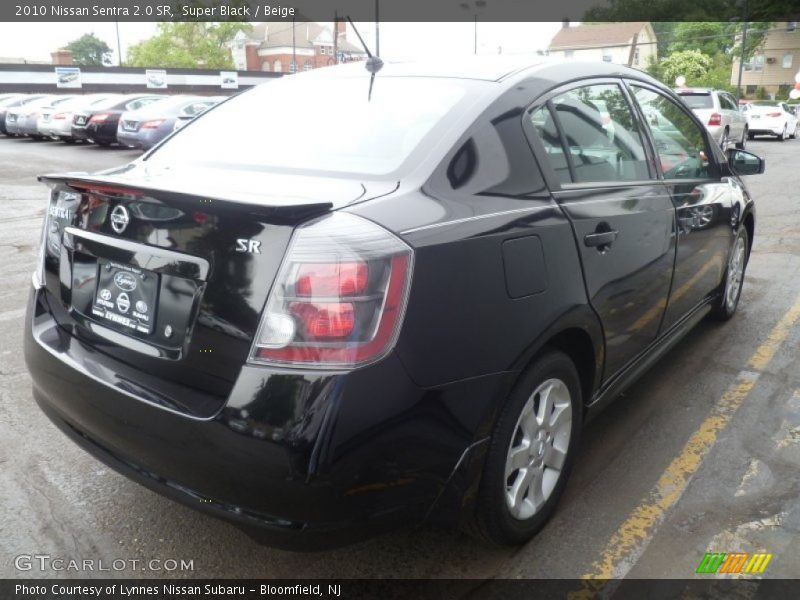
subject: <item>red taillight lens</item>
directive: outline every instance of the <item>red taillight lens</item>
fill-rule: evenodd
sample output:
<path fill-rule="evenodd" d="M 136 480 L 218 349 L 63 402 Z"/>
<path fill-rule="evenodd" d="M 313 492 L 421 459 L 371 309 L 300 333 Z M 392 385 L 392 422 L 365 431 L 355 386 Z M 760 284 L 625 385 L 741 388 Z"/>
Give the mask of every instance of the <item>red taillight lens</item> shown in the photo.
<path fill-rule="evenodd" d="M 409 289 L 413 256 L 411 249 L 389 232 L 369 221 L 345 213 L 333 213 L 296 231 L 266 304 L 251 356 L 253 362 L 289 364 L 306 367 L 329 367 L 350 368 L 380 359 L 390 351 L 399 332 Z"/>
<path fill-rule="evenodd" d="M 721 115 L 718 113 L 713 113 L 710 117 L 708 123 L 708 125 L 713 126 L 717 126 L 721 125 Z"/>
<path fill-rule="evenodd" d="M 89 123 L 98 123 L 106 121 L 111 115 L 108 113 L 99 113 L 94 115 L 90 118 Z"/>
<path fill-rule="evenodd" d="M 145 129 L 154 129 L 159 127 L 163 122 L 164 124 L 165 119 L 156 119 L 152 120 L 146 121 L 141 124 L 140 128 Z"/>
<path fill-rule="evenodd" d="M 303 297 L 350 296 L 362 293 L 366 287 L 368 276 L 368 265 L 362 261 L 357 263 L 338 263 L 304 264 L 299 267 L 295 288 L 298 296 Z"/>
<path fill-rule="evenodd" d="M 66 119 L 69 113 L 58 113 L 54 115 L 53 115 L 52 119 L 58 120 L 62 120 Z"/>
<path fill-rule="evenodd" d="M 765 116 L 772 117 L 779 117 L 783 114 L 780 112 L 770 112 Z"/>
<path fill-rule="evenodd" d="M 309 339 L 323 340 L 328 339 L 344 339 L 353 333 L 355 325 L 355 316 L 353 304 L 349 303 L 327 303 L 317 304 L 302 302 L 297 302 L 290 305 L 290 312 L 298 317 L 303 325 L 303 329 Z"/>

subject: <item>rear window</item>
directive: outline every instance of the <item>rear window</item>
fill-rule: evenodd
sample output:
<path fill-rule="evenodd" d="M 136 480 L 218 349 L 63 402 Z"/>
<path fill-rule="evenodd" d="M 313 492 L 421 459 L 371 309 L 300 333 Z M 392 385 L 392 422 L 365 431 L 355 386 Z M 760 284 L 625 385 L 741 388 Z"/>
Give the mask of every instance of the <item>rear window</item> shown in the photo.
<path fill-rule="evenodd" d="M 693 109 L 700 109 L 713 108 L 713 99 L 709 93 L 681 93 L 679 94 L 686 105 Z"/>
<path fill-rule="evenodd" d="M 373 175 L 386 175 L 397 170 L 423 140 L 443 127 L 449 112 L 456 116 L 460 102 L 466 102 L 468 81 L 452 79 L 375 77 L 371 92 L 369 76 L 321 80 L 316 77 L 292 76 L 262 85 L 231 99 L 203 115 L 148 157 L 148 162 L 167 165 L 182 164 L 218 164 L 222 162 L 237 166 L 295 171 L 302 170 Z"/>

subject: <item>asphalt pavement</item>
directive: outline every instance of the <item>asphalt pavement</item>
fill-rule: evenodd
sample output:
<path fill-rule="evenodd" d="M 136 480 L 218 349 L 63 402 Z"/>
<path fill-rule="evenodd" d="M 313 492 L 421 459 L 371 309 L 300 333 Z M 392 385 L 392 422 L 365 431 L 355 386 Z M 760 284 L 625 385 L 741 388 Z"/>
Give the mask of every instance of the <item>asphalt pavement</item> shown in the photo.
<path fill-rule="evenodd" d="M 800 468 L 800 197 L 797 193 L 800 140 L 751 142 L 749 149 L 767 158 L 767 173 L 747 180 L 757 204 L 756 236 L 737 317 L 727 324 L 703 322 L 648 373 L 586 428 L 577 463 L 555 518 L 525 548 L 513 549 L 490 547 L 462 534 L 428 529 L 399 531 L 350 547 L 308 555 L 261 547 L 234 527 L 171 502 L 113 472 L 75 446 L 50 423 L 33 402 L 22 350 L 23 319 L 47 192 L 35 177 L 46 172 L 94 171 L 122 164 L 138 156 L 135 151 L 0 137 L 0 577 L 88 577 L 94 573 L 27 568 L 18 556 L 47 555 L 51 558 L 140 561 L 122 570 L 95 574 L 107 577 L 227 577 L 272 578 L 351 577 L 554 578 L 600 577 L 691 578 L 706 552 L 765 552 L 774 554 L 763 577 L 790 577 L 800 575 Z M 167 560 L 191 561 L 193 569 L 169 570 Z"/>

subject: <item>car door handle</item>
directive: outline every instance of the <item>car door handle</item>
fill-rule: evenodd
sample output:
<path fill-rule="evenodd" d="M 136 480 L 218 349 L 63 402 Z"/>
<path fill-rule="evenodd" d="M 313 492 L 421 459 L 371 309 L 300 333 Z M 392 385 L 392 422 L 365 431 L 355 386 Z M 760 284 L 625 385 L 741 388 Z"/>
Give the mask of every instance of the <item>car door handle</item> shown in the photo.
<path fill-rule="evenodd" d="M 584 236 L 584 244 L 589 247 L 595 247 L 610 246 L 615 240 L 618 235 L 618 231 L 614 230 L 605 231 L 588 234 Z"/>

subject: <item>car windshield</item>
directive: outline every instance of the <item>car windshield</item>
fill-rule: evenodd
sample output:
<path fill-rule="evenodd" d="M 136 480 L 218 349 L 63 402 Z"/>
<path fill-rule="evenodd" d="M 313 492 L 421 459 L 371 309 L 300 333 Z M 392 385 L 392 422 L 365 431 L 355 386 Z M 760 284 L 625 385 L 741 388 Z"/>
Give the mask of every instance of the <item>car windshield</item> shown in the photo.
<path fill-rule="evenodd" d="M 438 128 L 442 128 L 448 111 L 458 115 L 459 104 L 469 99 L 466 80 L 404 77 L 376 77 L 369 99 L 369 76 L 319 80 L 315 77 L 305 78 L 301 75 L 264 84 L 231 99 L 204 114 L 150 156 L 147 161 L 165 166 L 179 163 L 197 165 L 217 163 L 217 157 L 226 163 L 244 167 L 298 171 L 305 170 L 372 175 L 386 175 L 398 169 L 426 136 L 434 136 Z"/>
<path fill-rule="evenodd" d="M 713 99 L 709 93 L 682 93 L 680 95 L 686 105 L 693 109 L 700 109 L 713 108 Z"/>

